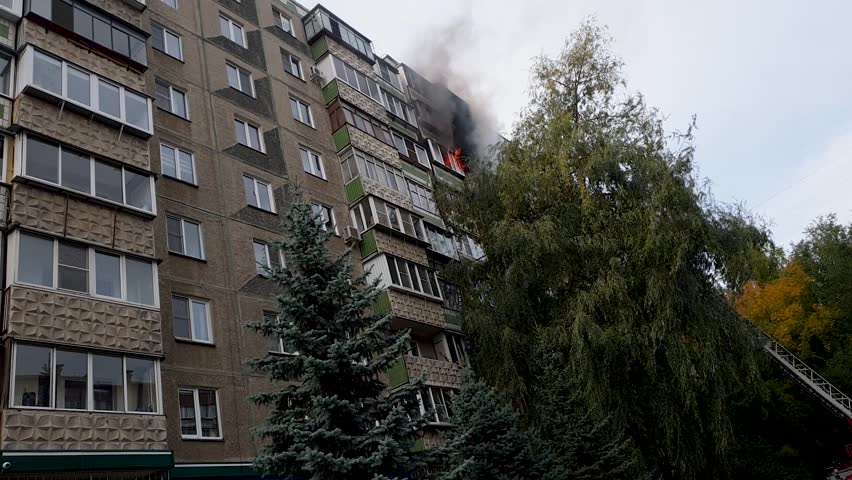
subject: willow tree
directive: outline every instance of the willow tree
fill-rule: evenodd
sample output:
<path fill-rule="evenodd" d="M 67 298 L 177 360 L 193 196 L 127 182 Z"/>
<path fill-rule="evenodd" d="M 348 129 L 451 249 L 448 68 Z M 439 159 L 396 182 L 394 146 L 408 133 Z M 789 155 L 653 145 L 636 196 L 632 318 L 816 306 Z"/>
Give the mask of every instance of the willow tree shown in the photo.
<path fill-rule="evenodd" d="M 499 147 L 494 164 L 479 163 L 461 191 L 439 192 L 439 204 L 453 226 L 470 232 L 483 244 L 486 260 L 459 266 L 454 274 L 466 297 L 465 327 L 475 347 L 477 371 L 484 379 L 506 392 L 535 418 L 542 401 L 535 385 L 555 381 L 535 368 L 532 356 L 543 340 L 562 357 L 594 415 L 623 427 L 642 451 L 643 463 L 660 478 L 719 478 L 725 474 L 725 453 L 731 438 L 725 400 L 734 389 L 757 378 L 754 341 L 724 295 L 726 287 L 737 288 L 749 277 L 753 258 L 771 247 L 766 232 L 738 210 L 716 205 L 694 176 L 691 126 L 684 134 L 665 134 L 660 113 L 646 105 L 642 96 L 627 91 L 620 60 L 612 55 L 606 31 L 589 21 L 573 34 L 558 57 L 539 59 L 533 69 L 531 99 L 508 141 Z"/>

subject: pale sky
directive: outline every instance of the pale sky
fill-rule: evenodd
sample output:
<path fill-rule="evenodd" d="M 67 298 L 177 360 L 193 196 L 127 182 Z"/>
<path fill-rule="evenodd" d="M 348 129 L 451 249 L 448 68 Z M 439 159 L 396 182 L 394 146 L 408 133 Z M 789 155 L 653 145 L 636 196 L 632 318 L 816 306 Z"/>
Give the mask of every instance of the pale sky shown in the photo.
<path fill-rule="evenodd" d="M 469 91 L 457 93 L 488 100 L 503 132 L 507 133 L 526 100 L 531 59 L 540 54 L 554 55 L 583 18 L 592 15 L 609 27 L 617 54 L 624 60 L 629 89 L 644 93 L 647 101 L 668 117 L 667 128 L 684 130 L 693 114 L 697 116 L 696 157 L 701 176 L 709 179 L 716 199 L 725 202 L 743 201 L 749 209 L 771 221 L 776 242 L 784 247 L 802 238 L 802 232 L 815 217 L 835 212 L 843 223 L 852 221 L 852 136 L 852 65 L 850 61 L 852 2 L 837 0 L 814 2 L 791 0 L 685 2 L 681 0 L 529 0 L 514 2 L 498 0 L 324 0 L 324 5 L 373 41 L 376 52 L 416 66 L 418 60 L 434 54 L 438 38 L 449 39 L 448 68 Z"/>

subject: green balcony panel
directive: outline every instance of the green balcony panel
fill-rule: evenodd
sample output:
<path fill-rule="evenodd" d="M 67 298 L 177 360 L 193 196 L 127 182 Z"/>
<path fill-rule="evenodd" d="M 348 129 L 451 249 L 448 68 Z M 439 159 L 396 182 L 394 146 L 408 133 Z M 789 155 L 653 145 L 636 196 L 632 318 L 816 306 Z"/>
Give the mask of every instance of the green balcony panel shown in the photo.
<path fill-rule="evenodd" d="M 362 182 L 360 177 L 354 178 L 345 185 L 347 200 L 350 204 L 354 202 L 360 198 L 364 196 L 364 190 Z"/>
<path fill-rule="evenodd" d="M 311 49 L 314 59 L 314 60 L 318 60 L 324 55 L 328 52 L 328 46 L 327 41 L 325 36 L 323 36 L 318 39 L 311 45 Z"/>
<path fill-rule="evenodd" d="M 379 315 L 387 315 L 391 313 L 391 306 L 388 292 L 386 290 L 381 292 L 374 302 L 373 306 L 373 310 L 374 314 Z"/>
<path fill-rule="evenodd" d="M 349 145 L 351 141 L 348 126 L 343 126 L 333 133 L 333 137 L 337 151 L 339 152 L 348 145 Z"/>
<path fill-rule="evenodd" d="M 417 452 L 423 451 L 425 449 L 424 444 L 422 437 L 418 437 L 413 446 L 412 451 Z"/>
<path fill-rule="evenodd" d="M 339 92 L 337 80 L 333 80 L 324 87 L 323 88 L 323 95 L 326 105 L 336 98 L 339 94 Z"/>
<path fill-rule="evenodd" d="M 360 249 L 362 258 L 365 258 L 377 252 L 377 244 L 374 230 L 369 230 L 362 235 L 361 240 Z"/>
<path fill-rule="evenodd" d="M 464 181 L 458 177 L 446 171 L 439 167 L 433 169 L 436 179 L 448 184 L 454 188 L 462 188 Z"/>
<path fill-rule="evenodd" d="M 408 375 L 404 360 L 399 358 L 388 370 L 388 380 L 390 389 L 396 388 L 408 382 Z"/>
<path fill-rule="evenodd" d="M 422 170 L 416 167 L 405 162 L 402 163 L 402 168 L 406 175 L 410 176 L 414 178 L 426 186 L 431 187 L 431 180 L 428 174 Z"/>
<path fill-rule="evenodd" d="M 443 315 L 445 320 L 448 325 L 454 326 L 461 330 L 462 326 L 462 315 L 457 312 L 445 311 Z"/>

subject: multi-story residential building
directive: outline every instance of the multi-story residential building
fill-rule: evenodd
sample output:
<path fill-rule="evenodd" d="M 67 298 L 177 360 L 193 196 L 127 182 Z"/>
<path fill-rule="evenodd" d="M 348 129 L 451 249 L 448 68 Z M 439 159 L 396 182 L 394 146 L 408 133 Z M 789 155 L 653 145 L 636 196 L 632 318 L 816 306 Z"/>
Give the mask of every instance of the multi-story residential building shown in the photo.
<path fill-rule="evenodd" d="M 330 248 L 337 254 L 353 248 L 353 261 L 381 278 L 383 292 L 375 308 L 392 315 L 392 328 L 412 330 L 411 350 L 387 376 L 391 389 L 424 373 L 423 408 L 435 413 L 422 445 L 436 444 L 450 419 L 449 400 L 460 384 L 466 354 L 459 323 L 460 295 L 441 277 L 441 267 L 461 255 L 478 256 L 475 242 L 447 231 L 431 195 L 434 181 L 463 182 L 465 171 L 455 147 L 462 145 L 451 125 L 435 119 L 432 89 L 440 88 L 390 57 L 377 57 L 370 40 L 320 5 L 309 11 L 291 0 L 0 0 L 0 150 L 3 163 L 0 208 L 4 289 L 2 300 L 2 388 L 0 392 L 0 477 L 50 476 L 135 478 L 252 476 L 251 464 L 260 443 L 251 429 L 264 423 L 266 415 L 246 398 L 273 386 L 244 366 L 245 358 L 287 353 L 281 342 L 271 342 L 241 327 L 248 321 L 275 314 L 274 289 L 261 268 L 285 261 L 270 244 L 280 237 L 288 188 L 295 185 L 333 235 Z"/>

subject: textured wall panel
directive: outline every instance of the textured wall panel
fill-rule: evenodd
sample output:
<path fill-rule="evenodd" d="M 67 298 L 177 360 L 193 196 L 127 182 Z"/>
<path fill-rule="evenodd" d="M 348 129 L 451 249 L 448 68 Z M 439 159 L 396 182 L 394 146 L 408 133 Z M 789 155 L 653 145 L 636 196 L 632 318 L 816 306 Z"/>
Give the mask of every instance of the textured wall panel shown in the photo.
<path fill-rule="evenodd" d="M 389 289 L 388 292 L 393 315 L 399 317 L 429 325 L 437 326 L 442 329 L 446 327 L 446 323 L 442 313 L 442 308 L 440 303 L 413 295 Z"/>
<path fill-rule="evenodd" d="M 150 354 L 159 354 L 163 353 L 161 317 L 159 312 L 131 306 L 115 304 L 97 299 L 14 286 L 10 289 L 7 321 L 9 334 L 18 338 L 41 341 L 66 343 L 84 346 L 101 347 Z"/>
<path fill-rule="evenodd" d="M 364 94 L 338 79 L 339 96 L 343 99 L 379 119 L 383 119 L 387 118 L 387 112 L 383 106 Z"/>
<path fill-rule="evenodd" d="M 70 144 L 99 155 L 150 171 L 150 161 L 147 141 L 126 132 L 120 135 L 119 129 L 68 110 L 61 112 L 58 106 L 30 95 L 20 95 L 14 103 L 15 113 L 14 117 L 16 124 L 55 139 L 59 139 Z"/>
<path fill-rule="evenodd" d="M 155 255 L 153 221 L 133 214 L 118 212 L 114 208 L 67 196 L 61 192 L 46 190 L 36 186 L 15 182 L 13 186 L 11 209 L 11 218 L 12 222 L 53 233 L 59 236 L 90 242 L 110 248 L 151 256 Z M 67 203 L 67 220 L 65 217 Z"/>
<path fill-rule="evenodd" d="M 402 169 L 402 161 L 399 156 L 399 152 L 396 148 L 389 145 L 350 125 L 349 131 L 352 146 L 358 149 L 366 152 L 373 156 L 391 164 Z"/>
<path fill-rule="evenodd" d="M 12 186 L 11 209 L 11 222 L 54 233 L 61 236 L 64 232 L 66 202 L 63 196 L 25 184 L 16 183 Z"/>
<path fill-rule="evenodd" d="M 386 200 L 411 212 L 415 210 L 410 197 L 406 189 L 406 193 L 401 193 L 384 186 L 368 178 L 364 175 L 361 176 L 363 186 L 365 192 Z M 403 188 L 407 189 L 407 185 Z"/>
<path fill-rule="evenodd" d="M 68 197 L 66 232 L 67 237 L 75 238 L 107 246 L 113 245 L 113 235 L 115 211 L 96 204 Z"/>
<path fill-rule="evenodd" d="M 77 44 L 55 32 L 49 31 L 25 18 L 20 24 L 20 33 L 19 44 L 29 43 L 48 51 L 68 61 L 93 71 L 98 74 L 141 92 L 145 92 L 145 80 L 144 76 L 129 69 L 125 66 L 99 53 Z M 121 3 L 114 0 L 101 0 L 97 3 L 105 3 L 114 4 Z"/>
<path fill-rule="evenodd" d="M 428 265 L 428 259 L 424 247 L 418 245 L 410 241 L 388 235 L 377 230 L 375 230 L 376 241 L 379 251 L 387 253 L 424 265 Z"/>
<path fill-rule="evenodd" d="M 153 225 L 152 221 L 130 214 L 120 212 L 116 214 L 115 223 L 115 248 L 137 253 L 153 257 L 155 254 L 155 243 Z"/>
<path fill-rule="evenodd" d="M 422 374 L 426 385 L 430 385 L 454 388 L 458 388 L 462 385 L 463 379 L 463 370 L 461 366 L 450 362 L 420 357 L 409 356 L 406 354 L 405 359 L 406 365 L 410 379 L 418 379 Z"/>
<path fill-rule="evenodd" d="M 1 448 L 5 450 L 163 450 L 167 448 L 166 416 L 119 414 L 80 413 L 16 410 L 4 410 Z"/>

